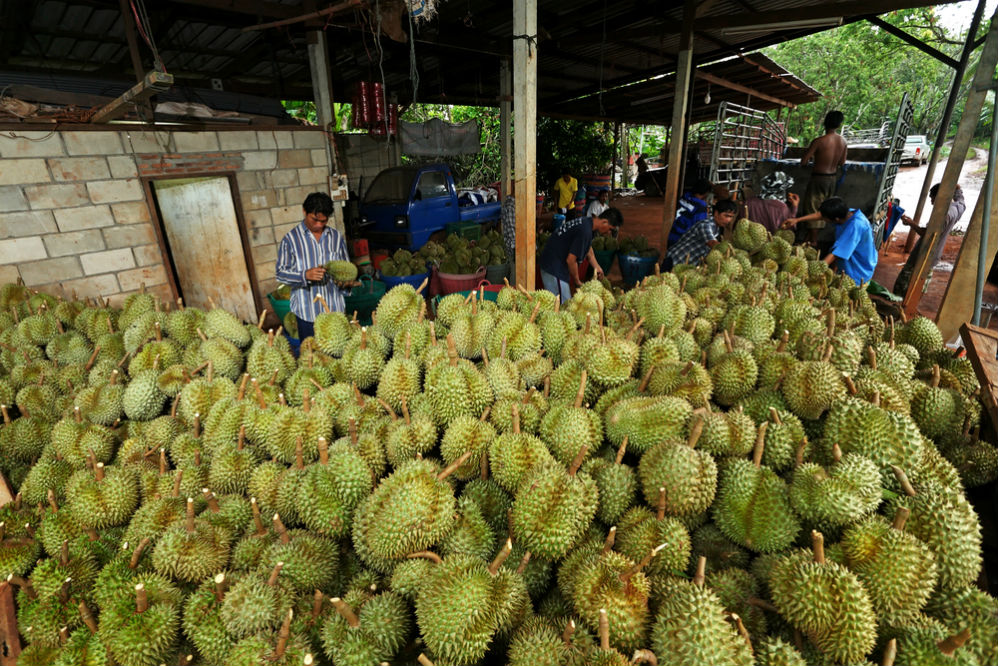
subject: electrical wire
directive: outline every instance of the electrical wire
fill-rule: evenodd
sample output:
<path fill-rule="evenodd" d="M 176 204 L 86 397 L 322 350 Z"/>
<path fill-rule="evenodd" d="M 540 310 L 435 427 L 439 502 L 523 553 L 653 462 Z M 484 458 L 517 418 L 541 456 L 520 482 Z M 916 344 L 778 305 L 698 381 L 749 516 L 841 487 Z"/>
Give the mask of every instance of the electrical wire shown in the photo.
<path fill-rule="evenodd" d="M 152 35 L 151 23 L 143 0 L 128 0 L 133 14 L 137 31 L 150 49 L 153 55 L 154 65 L 157 70 L 166 73 L 166 69 Z"/>

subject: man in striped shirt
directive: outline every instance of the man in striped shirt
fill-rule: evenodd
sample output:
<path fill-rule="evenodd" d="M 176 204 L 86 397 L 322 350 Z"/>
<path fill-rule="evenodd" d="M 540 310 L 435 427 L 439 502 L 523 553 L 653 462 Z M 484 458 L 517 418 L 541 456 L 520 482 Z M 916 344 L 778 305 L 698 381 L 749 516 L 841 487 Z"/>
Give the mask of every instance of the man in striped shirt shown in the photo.
<path fill-rule="evenodd" d="M 276 265 L 276 277 L 278 281 L 291 286 L 290 309 L 298 319 L 299 338 L 303 340 L 313 335 L 315 317 L 324 311 L 323 305 L 315 300 L 320 295 L 331 310 L 341 312 L 345 310 L 344 289 L 347 285 L 336 284 L 326 273 L 324 265 L 331 260 L 349 260 L 344 235 L 326 225 L 333 210 L 333 202 L 329 196 L 320 192 L 315 192 L 307 196 L 303 204 L 304 220 L 287 233 L 280 243 Z"/>

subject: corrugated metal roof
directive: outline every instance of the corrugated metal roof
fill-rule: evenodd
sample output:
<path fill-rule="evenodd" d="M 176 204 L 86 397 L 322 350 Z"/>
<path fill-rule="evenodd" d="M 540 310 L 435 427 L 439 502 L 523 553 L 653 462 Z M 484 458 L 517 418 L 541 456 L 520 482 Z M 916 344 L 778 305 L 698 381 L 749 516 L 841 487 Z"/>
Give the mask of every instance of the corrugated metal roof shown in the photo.
<path fill-rule="evenodd" d="M 405 105 L 416 96 L 420 102 L 495 104 L 498 92 L 499 57 L 512 51 L 512 3 L 508 0 L 450 0 L 437 2 L 438 16 L 417 29 L 414 50 L 420 86 L 414 92 L 410 45 L 374 35 L 375 16 L 368 9 L 265 30 L 243 32 L 244 27 L 307 13 L 302 0 L 146 0 L 152 35 L 166 66 L 181 85 L 210 88 L 212 78 L 220 80 L 225 90 L 279 99 L 307 99 L 311 97 L 306 31 L 324 28 L 329 39 L 336 101 L 349 101 L 357 81 L 385 79 L 389 92 Z M 634 105 L 634 96 L 669 85 L 669 79 L 648 79 L 674 71 L 684 5 L 676 0 L 590 0 L 574 4 L 556 0 L 538 0 L 539 99 L 542 113 L 613 112 L 636 122 L 668 122 L 672 101 L 665 99 Z M 63 74 L 73 72 L 130 83 L 135 81 L 118 0 L 45 0 L 21 3 L 9 0 L 0 6 L 0 88 L 7 77 L 5 71 Z M 824 29 L 819 27 L 737 32 L 723 26 L 776 12 L 786 20 L 832 11 L 836 4 L 811 0 L 718 0 L 696 24 L 694 52 L 698 62 L 709 63 Z M 786 72 L 757 54 L 752 56 L 769 73 L 754 71 L 744 60 L 738 65 L 718 63 L 707 66 L 731 77 L 750 76 L 761 92 L 775 96 L 794 94 Z M 856 20 L 865 14 L 926 5 L 930 0 L 848 0 L 838 3 L 845 21 Z M 565 100 L 589 96 L 602 89 L 603 110 L 584 99 L 567 112 Z M 144 70 L 153 68 L 150 48 L 139 41 Z M 340 0 L 320 0 L 311 4 L 320 9 L 334 5 Z M 712 99 L 729 94 L 712 85 Z M 409 23 L 398 17 L 399 29 L 408 34 Z"/>

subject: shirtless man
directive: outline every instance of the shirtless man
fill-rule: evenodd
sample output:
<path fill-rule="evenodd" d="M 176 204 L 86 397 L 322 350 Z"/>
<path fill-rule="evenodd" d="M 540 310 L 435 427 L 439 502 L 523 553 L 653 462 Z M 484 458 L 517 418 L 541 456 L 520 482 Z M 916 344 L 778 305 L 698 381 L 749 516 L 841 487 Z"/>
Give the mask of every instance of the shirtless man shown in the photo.
<path fill-rule="evenodd" d="M 847 148 L 845 140 L 837 131 L 841 126 L 844 117 L 841 111 L 830 111 L 824 119 L 825 134 L 811 142 L 800 163 L 803 168 L 813 158 L 812 173 L 798 213 L 803 216 L 816 212 L 824 200 L 834 195 L 838 176 L 838 169 L 846 162 Z M 807 228 L 807 240 L 812 243 L 817 243 L 820 230 L 826 225 L 823 219 L 811 221 Z"/>

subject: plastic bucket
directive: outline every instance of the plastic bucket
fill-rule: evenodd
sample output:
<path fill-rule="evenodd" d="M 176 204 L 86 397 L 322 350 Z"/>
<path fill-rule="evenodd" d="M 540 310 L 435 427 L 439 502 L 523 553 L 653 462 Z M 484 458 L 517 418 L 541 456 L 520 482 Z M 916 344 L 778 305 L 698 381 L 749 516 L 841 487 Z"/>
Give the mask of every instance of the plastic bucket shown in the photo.
<path fill-rule="evenodd" d="M 609 273 L 612 267 L 614 259 L 617 253 L 617 250 L 595 250 L 594 248 L 593 252 L 596 259 L 605 274 Z"/>
<path fill-rule="evenodd" d="M 625 283 L 630 285 L 639 282 L 654 271 L 654 267 L 657 261 L 657 257 L 641 257 L 637 255 L 623 254 L 618 254 L 617 258 L 620 266 L 620 272 Z"/>
<path fill-rule="evenodd" d="M 498 264 L 496 265 L 491 265 L 486 267 L 486 278 L 490 284 L 502 284 L 504 279 L 508 277 L 509 273 L 509 264 Z"/>
<path fill-rule="evenodd" d="M 290 312 L 290 299 L 279 300 L 274 298 L 272 294 L 267 294 L 267 298 L 279 320 L 283 321 L 284 317 Z"/>
<path fill-rule="evenodd" d="M 461 291 L 468 291 L 477 288 L 480 283 L 486 278 L 486 267 L 481 267 L 476 273 L 470 274 L 452 274 L 440 272 L 437 273 L 440 285 L 440 294 L 449 294 Z"/>
<path fill-rule="evenodd" d="M 428 280 L 430 276 L 430 271 L 409 276 L 381 276 L 381 281 L 383 281 L 386 287 L 386 291 L 401 284 L 410 284 L 414 289 L 418 289 L 424 280 Z"/>
<path fill-rule="evenodd" d="M 371 325 L 371 315 L 387 289 L 385 283 L 363 275 L 360 279 L 362 285 L 352 289 L 350 295 L 345 296 L 345 314 L 349 317 L 356 310 L 358 319 L 362 325 Z"/>

